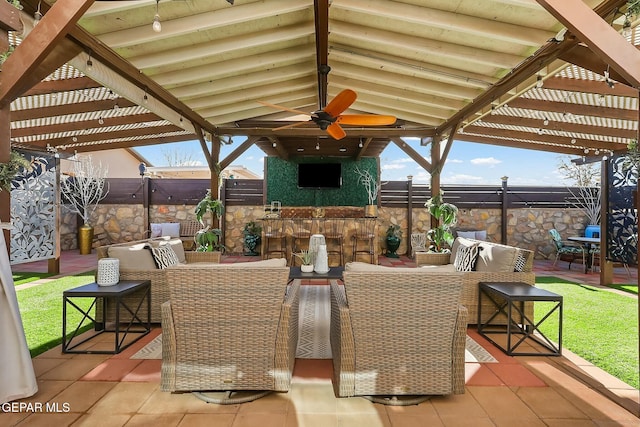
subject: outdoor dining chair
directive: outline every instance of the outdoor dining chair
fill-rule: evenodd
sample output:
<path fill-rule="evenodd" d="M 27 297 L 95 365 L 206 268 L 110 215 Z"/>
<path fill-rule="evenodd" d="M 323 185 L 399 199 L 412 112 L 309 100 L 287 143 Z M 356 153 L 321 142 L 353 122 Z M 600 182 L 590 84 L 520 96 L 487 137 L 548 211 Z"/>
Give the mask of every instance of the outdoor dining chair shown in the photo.
<path fill-rule="evenodd" d="M 555 247 L 556 251 L 556 255 L 554 261 L 553 266 L 555 266 L 558 260 L 562 257 L 569 258 L 569 264 L 568 268 L 570 269 L 573 261 L 577 258 L 582 258 L 582 264 L 585 265 L 585 250 L 581 245 L 577 245 L 572 243 L 563 241 L 559 232 L 555 229 L 551 229 L 549 232 Z"/>

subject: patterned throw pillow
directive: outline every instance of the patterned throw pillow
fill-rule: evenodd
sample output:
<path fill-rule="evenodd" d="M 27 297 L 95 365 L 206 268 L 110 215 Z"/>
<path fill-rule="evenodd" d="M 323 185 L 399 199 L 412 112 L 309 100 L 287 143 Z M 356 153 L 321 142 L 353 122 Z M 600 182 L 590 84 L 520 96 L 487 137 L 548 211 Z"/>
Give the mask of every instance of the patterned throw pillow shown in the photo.
<path fill-rule="evenodd" d="M 148 245 L 147 247 L 151 252 L 158 269 L 164 269 L 171 266 L 179 264 L 178 258 L 171 245 L 164 245 L 155 247 Z"/>
<path fill-rule="evenodd" d="M 479 252 L 479 245 L 472 245 L 470 246 L 460 246 L 457 251 L 454 263 L 455 270 L 461 272 L 470 271 L 474 271 Z"/>
<path fill-rule="evenodd" d="M 521 252 L 519 252 L 514 266 L 514 271 L 517 272 L 523 272 L 525 267 L 526 262 L 526 258 L 524 256 Z"/>

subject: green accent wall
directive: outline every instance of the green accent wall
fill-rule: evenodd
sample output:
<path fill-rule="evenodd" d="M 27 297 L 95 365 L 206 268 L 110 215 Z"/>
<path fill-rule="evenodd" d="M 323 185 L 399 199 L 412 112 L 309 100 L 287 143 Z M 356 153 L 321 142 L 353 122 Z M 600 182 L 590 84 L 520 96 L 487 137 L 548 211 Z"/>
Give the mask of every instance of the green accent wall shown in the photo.
<path fill-rule="evenodd" d="M 273 201 L 280 201 L 283 206 L 364 206 L 368 204 L 368 198 L 364 187 L 358 183 L 358 176 L 355 172 L 356 165 L 360 170 L 369 170 L 372 175 L 379 179 L 377 158 L 362 158 L 357 161 L 351 159 L 335 157 L 309 158 L 304 158 L 285 160 L 275 157 L 267 157 L 265 161 L 266 191 L 267 204 Z M 342 163 L 342 186 L 338 189 L 320 189 L 298 188 L 297 183 L 298 163 Z"/>

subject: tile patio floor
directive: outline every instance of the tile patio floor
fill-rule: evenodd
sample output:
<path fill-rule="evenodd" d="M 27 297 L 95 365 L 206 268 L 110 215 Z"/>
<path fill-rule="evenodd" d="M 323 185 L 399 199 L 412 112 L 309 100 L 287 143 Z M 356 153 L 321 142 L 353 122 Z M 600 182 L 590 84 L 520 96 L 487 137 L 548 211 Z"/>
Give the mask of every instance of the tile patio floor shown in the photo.
<path fill-rule="evenodd" d="M 158 326 L 152 333 L 118 355 L 62 355 L 59 346 L 33 359 L 40 391 L 26 402 L 55 402 L 69 405 L 70 411 L 59 413 L 0 413 L 0 426 L 200 426 L 296 426 L 347 427 L 408 426 L 640 426 L 638 390 L 633 389 L 563 349 L 563 357 L 509 357 L 479 336 L 472 326 L 467 332 L 500 362 L 495 364 L 466 363 L 466 394 L 457 396 L 436 397 L 417 406 L 405 407 L 384 407 L 360 398 L 335 399 L 331 384 L 331 360 L 297 360 L 292 387 L 288 393 L 273 394 L 257 401 L 240 405 L 219 406 L 205 403 L 188 394 L 177 395 L 159 391 L 160 361 L 130 359 L 131 355 L 161 332 Z M 597 274 L 584 274 L 579 265 L 568 273 L 565 262 L 555 268 L 543 260 L 535 265 L 536 275 L 554 275 L 584 283 L 597 284 Z M 95 268 L 95 256 L 81 256 L 70 252 L 63 255 L 61 266 L 63 274 L 68 275 Z M 46 271 L 46 263 L 14 266 L 14 271 Z M 616 269 L 616 283 L 638 283 L 635 274 L 630 280 L 623 269 Z M 411 261 L 406 258 L 394 260 L 380 257 L 382 265 L 411 266 Z M 224 262 L 246 261 L 248 257 L 225 257 Z M 105 333 L 99 340 L 112 339 Z"/>

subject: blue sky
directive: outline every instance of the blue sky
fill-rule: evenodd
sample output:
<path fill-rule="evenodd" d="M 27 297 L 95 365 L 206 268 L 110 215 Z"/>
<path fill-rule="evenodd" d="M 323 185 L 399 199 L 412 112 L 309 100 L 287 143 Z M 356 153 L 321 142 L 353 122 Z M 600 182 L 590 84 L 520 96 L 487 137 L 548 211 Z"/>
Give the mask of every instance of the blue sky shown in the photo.
<path fill-rule="evenodd" d="M 442 172 L 441 184 L 500 185 L 502 176 L 509 176 L 509 185 L 543 185 L 562 186 L 566 185 L 557 169 L 561 154 L 455 141 Z M 408 175 L 412 175 L 415 183 L 429 183 L 429 175 L 400 149 L 394 144 L 389 144 L 381 155 L 382 181 L 406 180 Z M 198 164 L 207 165 L 198 141 L 186 142 L 140 147 L 135 149 L 154 166 L 166 166 L 164 153 L 169 152 L 187 153 Z M 236 165 L 241 165 L 262 176 L 264 152 L 253 146 L 232 163 Z M 418 139 L 406 139 L 409 145 L 429 159 L 429 147 L 420 146 Z M 231 146 L 222 146 L 220 158 L 224 158 L 245 139 L 237 136 Z"/>

